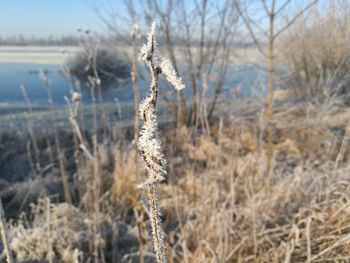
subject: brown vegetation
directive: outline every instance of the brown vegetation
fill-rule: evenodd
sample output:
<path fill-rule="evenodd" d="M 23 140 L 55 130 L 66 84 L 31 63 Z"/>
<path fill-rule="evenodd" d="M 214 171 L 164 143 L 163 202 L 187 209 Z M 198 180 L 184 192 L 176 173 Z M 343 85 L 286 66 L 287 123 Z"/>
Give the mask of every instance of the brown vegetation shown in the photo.
<path fill-rule="evenodd" d="M 255 104 L 255 110 L 251 111 L 253 105 L 246 106 L 241 104 L 225 109 L 236 114 L 226 116 L 222 123 L 214 122 L 211 127 L 211 136 L 198 134 L 191 128 L 184 128 L 176 132 L 173 127 L 163 128 L 161 137 L 168 162 L 168 181 L 162 185 L 159 198 L 166 235 L 165 241 L 169 262 L 207 262 L 212 260 L 228 262 L 300 262 L 304 261 L 323 262 L 333 259 L 348 261 L 349 226 L 348 221 L 348 175 L 350 171 L 348 140 L 335 132 L 335 128 L 345 132 L 346 122 L 330 123 L 322 120 L 339 118 L 337 113 L 321 117 L 319 109 L 304 109 L 297 106 L 279 107 L 275 109 L 274 138 L 274 152 L 272 172 L 268 177 L 264 172 L 267 160 L 266 147 L 266 135 L 264 131 L 264 117 L 261 113 L 262 105 Z M 146 262 L 153 261 L 151 236 L 147 226 L 147 216 L 141 208 L 147 204 L 142 202 L 136 189 L 135 152 L 124 144 L 107 141 L 98 143 L 95 156 L 98 160 L 98 175 L 101 179 L 100 210 L 96 211 L 94 207 L 90 187 L 94 185 L 94 163 L 83 151 L 78 158 L 76 172 L 70 171 L 70 187 L 79 194 L 74 196 L 74 205 L 58 202 L 56 198 L 43 198 L 18 220 L 7 222 L 7 230 L 11 251 L 18 262 L 25 260 L 47 260 L 50 255 L 58 262 L 83 262 L 94 257 L 94 245 L 100 249 L 99 263 L 102 255 L 109 262 L 132 262 L 141 256 Z M 35 183 L 28 182 L 21 185 L 27 190 L 21 190 L 20 185 L 12 190 L 19 195 L 33 192 Z M 26 197 L 16 196 L 19 203 Z M 37 199 L 44 192 L 37 190 Z M 339 158 L 341 144 L 345 144 Z M 50 183 L 46 174 L 46 185 Z"/>

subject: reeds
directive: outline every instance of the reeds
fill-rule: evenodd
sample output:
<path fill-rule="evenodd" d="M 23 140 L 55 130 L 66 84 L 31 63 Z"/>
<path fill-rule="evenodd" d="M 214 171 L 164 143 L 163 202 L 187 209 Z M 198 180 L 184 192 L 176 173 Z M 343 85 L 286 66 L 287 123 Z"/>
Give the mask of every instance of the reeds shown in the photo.
<path fill-rule="evenodd" d="M 148 178 L 144 183 L 138 185 L 138 188 L 144 188 L 148 190 L 149 206 L 149 216 L 151 223 L 154 249 L 156 254 L 157 262 L 167 262 L 167 257 L 165 252 L 164 233 L 160 217 L 161 214 L 158 199 L 158 187 L 159 183 L 165 180 L 166 170 L 166 162 L 161 152 L 161 145 L 157 134 L 158 126 L 156 112 L 156 107 L 159 85 L 158 81 L 159 75 L 163 74 L 170 83 L 174 86 L 176 90 L 180 90 L 184 88 L 181 79 L 177 77 L 176 73 L 170 61 L 164 59 L 162 63 L 158 65 L 158 60 L 154 53 L 157 43 L 155 39 L 155 23 L 153 23 L 148 36 L 147 43 L 142 46 L 141 50 L 141 58 L 146 64 L 150 72 L 151 76 L 150 95 L 140 104 L 140 116 L 143 121 L 143 123 L 138 143 L 138 148 L 147 170 Z"/>

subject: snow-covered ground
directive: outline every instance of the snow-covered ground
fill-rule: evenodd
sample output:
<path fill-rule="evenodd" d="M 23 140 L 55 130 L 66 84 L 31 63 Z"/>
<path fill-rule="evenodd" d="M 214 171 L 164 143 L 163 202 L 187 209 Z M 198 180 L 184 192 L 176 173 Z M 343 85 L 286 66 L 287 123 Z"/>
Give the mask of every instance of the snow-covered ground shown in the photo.
<path fill-rule="evenodd" d="M 69 57 L 79 51 L 82 47 L 72 46 L 11 46 L 0 46 L 0 62 L 15 63 L 27 63 L 50 64 L 63 64 L 67 59 Z"/>

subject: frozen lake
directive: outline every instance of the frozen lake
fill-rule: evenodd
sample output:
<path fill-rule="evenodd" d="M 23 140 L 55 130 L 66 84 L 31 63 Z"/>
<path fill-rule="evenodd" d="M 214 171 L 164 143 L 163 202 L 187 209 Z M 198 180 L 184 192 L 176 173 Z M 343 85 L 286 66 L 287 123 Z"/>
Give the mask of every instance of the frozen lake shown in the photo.
<path fill-rule="evenodd" d="M 35 105 L 48 106 L 48 94 L 44 84 L 39 75 L 40 70 L 44 70 L 51 84 L 51 91 L 53 99 L 53 103 L 58 106 L 65 104 L 64 96 L 70 96 L 71 87 L 59 64 L 44 64 L 22 63 L 0 63 L 0 104 L 22 104 L 25 102 L 21 87 L 24 86 L 30 100 Z M 266 78 L 266 72 L 256 67 L 244 65 L 236 65 L 230 66 L 223 88 L 223 96 L 229 98 L 231 95 L 233 99 L 243 97 L 257 96 L 262 93 L 261 87 Z M 103 97 L 105 102 L 124 101 L 131 101 L 133 97 L 132 87 L 129 79 L 122 84 L 108 83 L 103 88 Z M 139 81 L 139 87 L 141 95 L 144 95 L 148 87 L 148 74 L 143 74 L 146 78 Z M 88 89 L 82 85 L 82 95 L 84 103 L 90 103 L 91 100 Z M 209 83 L 208 94 L 210 95 L 214 90 L 215 83 Z M 186 96 L 191 96 L 191 91 L 189 87 L 185 90 Z M 169 90 L 161 84 L 161 88 L 164 93 Z M 144 67 L 140 65 L 140 71 L 145 73 Z M 184 67 L 179 71 L 186 71 Z M 189 81 L 184 78 L 185 84 Z"/>
<path fill-rule="evenodd" d="M 24 103 L 24 98 L 21 86 L 24 87 L 31 102 L 37 105 L 48 105 L 48 91 L 38 73 L 43 70 L 50 82 L 50 91 L 55 105 L 60 105 L 65 104 L 64 96 L 70 97 L 71 90 L 76 88 L 69 84 L 68 80 L 62 71 L 61 65 L 53 64 L 42 64 L 20 63 L 0 63 L 0 102 L 9 104 L 14 103 Z M 129 84 L 127 80 L 124 85 L 117 85 L 114 83 L 108 83 L 103 88 L 103 96 L 105 101 L 108 102 L 115 101 L 116 99 L 127 100 L 132 98 L 132 90 L 128 89 Z M 87 103 L 91 102 L 89 91 L 82 83 L 83 101 Z"/>

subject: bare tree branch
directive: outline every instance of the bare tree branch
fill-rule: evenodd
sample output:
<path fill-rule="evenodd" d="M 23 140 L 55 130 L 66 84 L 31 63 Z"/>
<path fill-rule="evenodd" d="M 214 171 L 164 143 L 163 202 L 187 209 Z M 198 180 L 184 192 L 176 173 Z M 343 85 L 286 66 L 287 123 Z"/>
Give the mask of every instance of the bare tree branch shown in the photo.
<path fill-rule="evenodd" d="M 260 52 L 265 56 L 266 56 L 266 54 L 264 50 L 262 48 L 257 38 L 253 29 L 250 24 L 248 19 L 243 12 L 240 7 L 240 4 L 236 1 L 238 0 L 233 0 L 233 2 L 244 23 L 246 26 L 254 42 L 254 43 Z"/>
<path fill-rule="evenodd" d="M 296 15 L 284 26 L 280 29 L 274 34 L 274 39 L 275 39 L 282 33 L 286 30 L 301 16 L 310 8 L 318 2 L 320 0 L 315 0 L 313 1 L 303 9 Z"/>
<path fill-rule="evenodd" d="M 263 4 L 264 9 L 266 13 L 266 14 L 270 16 L 272 14 L 270 10 L 269 10 L 267 5 L 266 0 L 261 0 L 261 1 Z"/>
<path fill-rule="evenodd" d="M 281 6 L 275 13 L 276 16 L 280 14 L 279 13 L 283 11 L 289 4 L 291 1 L 292 0 L 288 0 L 284 2 Z"/>

